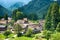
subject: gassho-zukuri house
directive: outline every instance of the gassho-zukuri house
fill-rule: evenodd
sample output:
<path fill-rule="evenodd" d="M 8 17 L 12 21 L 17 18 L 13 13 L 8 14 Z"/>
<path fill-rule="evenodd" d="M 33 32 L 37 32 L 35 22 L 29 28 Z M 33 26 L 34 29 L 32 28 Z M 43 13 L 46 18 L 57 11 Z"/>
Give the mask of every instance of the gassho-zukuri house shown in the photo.
<path fill-rule="evenodd" d="M 7 26 L 1 25 L 0 26 L 0 33 L 2 33 L 7 30 Z"/>

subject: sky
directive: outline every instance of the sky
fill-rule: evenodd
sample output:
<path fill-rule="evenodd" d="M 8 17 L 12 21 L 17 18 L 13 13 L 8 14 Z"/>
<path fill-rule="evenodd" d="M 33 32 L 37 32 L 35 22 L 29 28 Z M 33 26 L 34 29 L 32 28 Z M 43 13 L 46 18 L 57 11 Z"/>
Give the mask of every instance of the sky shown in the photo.
<path fill-rule="evenodd" d="M 15 2 L 22 2 L 27 3 L 32 0 L 0 0 L 0 2 L 8 3 Z"/>
<path fill-rule="evenodd" d="M 0 0 L 0 5 L 2 5 L 6 7 L 8 7 L 14 3 L 17 2 L 24 2 L 22 3 L 26 4 L 32 0 Z M 56 1 L 58 0 L 53 0 Z"/>
<path fill-rule="evenodd" d="M 23 2 L 24 4 L 27 4 L 28 2 L 32 0 L 0 0 L 0 3 L 1 5 L 9 7 L 11 4 L 15 3 L 15 2 Z M 8 6 L 7 6 L 8 5 Z"/>

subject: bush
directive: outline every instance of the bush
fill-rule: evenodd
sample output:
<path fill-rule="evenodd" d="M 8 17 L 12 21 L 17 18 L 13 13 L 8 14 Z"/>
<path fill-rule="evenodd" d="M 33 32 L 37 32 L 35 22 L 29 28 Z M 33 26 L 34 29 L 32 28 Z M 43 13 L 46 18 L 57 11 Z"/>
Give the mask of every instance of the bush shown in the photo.
<path fill-rule="evenodd" d="M 9 37 L 7 36 L 13 33 L 11 31 L 7 31 L 3 34 L 7 37 Z"/>
<path fill-rule="evenodd" d="M 26 32 L 25 36 L 30 37 L 31 37 L 32 33 L 32 29 L 28 29 Z"/>
<path fill-rule="evenodd" d="M 42 33 L 36 34 L 34 38 L 35 39 L 40 40 L 44 40 L 42 39 L 46 40 L 45 39 L 43 36 L 43 31 Z"/>
<path fill-rule="evenodd" d="M 22 35 L 22 33 L 18 33 L 17 36 L 17 37 L 21 37 Z"/>
<path fill-rule="evenodd" d="M 6 37 L 2 34 L 0 34 L 0 40 L 4 40 L 5 38 Z"/>
<path fill-rule="evenodd" d="M 51 35 L 51 39 L 49 40 L 60 40 L 60 33 L 56 33 Z"/>
<path fill-rule="evenodd" d="M 48 40 L 49 40 L 50 37 L 52 33 L 53 32 L 45 30 L 43 33 L 44 37 Z"/>
<path fill-rule="evenodd" d="M 8 35 L 9 38 L 13 38 L 14 36 L 14 34 L 12 34 Z"/>
<path fill-rule="evenodd" d="M 39 39 L 41 35 L 40 36 L 39 34 L 35 36 L 35 39 Z"/>

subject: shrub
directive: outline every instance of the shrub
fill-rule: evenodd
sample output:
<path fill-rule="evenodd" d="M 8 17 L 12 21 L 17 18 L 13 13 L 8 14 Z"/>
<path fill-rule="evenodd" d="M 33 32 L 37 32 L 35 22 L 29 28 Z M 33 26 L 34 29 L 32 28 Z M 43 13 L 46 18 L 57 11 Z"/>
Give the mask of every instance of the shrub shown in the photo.
<path fill-rule="evenodd" d="M 12 34 L 8 35 L 9 38 L 13 38 L 14 36 L 14 34 Z"/>
<path fill-rule="evenodd" d="M 31 30 L 30 28 L 26 31 L 25 36 L 30 37 L 31 37 L 32 33 L 32 28 Z"/>
<path fill-rule="evenodd" d="M 7 31 L 3 34 L 7 37 L 9 36 L 7 35 L 9 35 L 13 32 L 9 31 Z"/>
<path fill-rule="evenodd" d="M 6 37 L 2 34 L 0 34 L 0 40 L 4 40 L 5 38 Z"/>
<path fill-rule="evenodd" d="M 48 40 L 49 40 L 50 37 L 52 33 L 53 32 L 45 30 L 43 33 L 44 37 Z"/>
<path fill-rule="evenodd" d="M 60 40 L 60 33 L 56 33 L 51 35 L 51 39 L 49 40 Z"/>
<path fill-rule="evenodd" d="M 18 33 L 17 36 L 17 37 L 21 37 L 22 35 L 22 33 Z"/>
<path fill-rule="evenodd" d="M 42 35 L 39 35 L 39 34 L 35 36 L 35 39 L 40 39 L 38 38 Z"/>

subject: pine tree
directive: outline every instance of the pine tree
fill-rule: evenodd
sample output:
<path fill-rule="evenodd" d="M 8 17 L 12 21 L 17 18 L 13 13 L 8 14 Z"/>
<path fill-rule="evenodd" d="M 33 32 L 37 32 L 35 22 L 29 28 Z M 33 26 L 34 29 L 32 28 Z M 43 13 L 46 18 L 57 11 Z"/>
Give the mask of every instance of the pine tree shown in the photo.
<path fill-rule="evenodd" d="M 53 27 L 53 30 L 55 30 L 59 21 L 60 21 L 59 18 L 60 17 L 59 10 L 59 6 L 57 2 L 54 2 L 52 6 L 51 15 L 52 19 L 51 20 L 51 28 L 52 26 L 51 30 Z"/>
<path fill-rule="evenodd" d="M 51 4 L 48 10 L 47 17 L 46 15 L 45 25 L 44 25 L 46 30 L 50 30 L 51 26 L 51 14 L 52 4 Z"/>
<path fill-rule="evenodd" d="M 47 15 L 45 23 L 45 29 L 48 30 L 54 31 L 56 28 L 59 21 L 60 23 L 60 17 L 59 10 L 59 6 L 57 2 L 55 2 L 51 4 L 49 9 Z"/>

